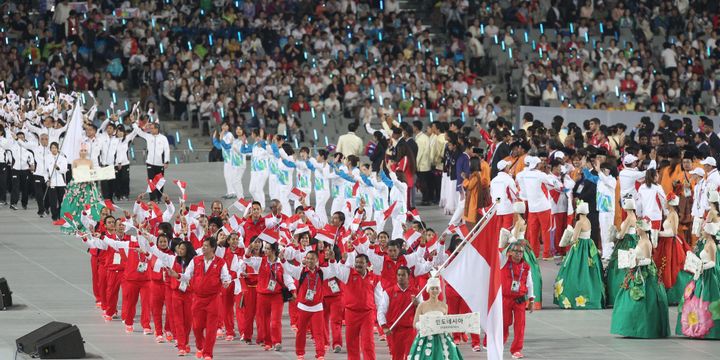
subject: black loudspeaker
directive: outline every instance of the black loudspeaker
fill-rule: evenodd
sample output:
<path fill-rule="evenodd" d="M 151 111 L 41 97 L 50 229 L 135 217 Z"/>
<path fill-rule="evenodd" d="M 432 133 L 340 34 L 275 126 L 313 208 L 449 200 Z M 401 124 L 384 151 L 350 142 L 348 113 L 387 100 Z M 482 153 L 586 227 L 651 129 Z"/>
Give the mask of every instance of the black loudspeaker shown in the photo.
<path fill-rule="evenodd" d="M 49 359 L 52 358 L 62 359 L 73 358 L 81 358 L 85 357 L 84 343 L 77 327 L 66 323 L 58 322 L 51 322 L 39 328 L 16 340 L 16 344 L 18 352 Z"/>
<path fill-rule="evenodd" d="M 11 295 L 12 293 L 9 288 L 6 278 L 0 278 L 0 310 L 4 310 L 12 305 L 12 299 Z"/>
<path fill-rule="evenodd" d="M 42 339 L 37 344 L 37 353 L 41 359 L 76 359 L 85 358 L 86 354 L 84 347 L 84 342 L 77 326 L 74 325 Z"/>

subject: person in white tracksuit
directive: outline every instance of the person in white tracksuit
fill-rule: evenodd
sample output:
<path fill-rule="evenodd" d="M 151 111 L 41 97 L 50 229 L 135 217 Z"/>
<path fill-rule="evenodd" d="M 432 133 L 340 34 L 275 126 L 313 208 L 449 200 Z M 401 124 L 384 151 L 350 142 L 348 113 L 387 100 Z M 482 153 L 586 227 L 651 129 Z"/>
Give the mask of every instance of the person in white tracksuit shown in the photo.
<path fill-rule="evenodd" d="M 373 185 L 368 179 L 373 176 L 371 168 L 369 164 L 363 164 L 360 168 L 360 184 L 358 192 L 358 203 L 359 205 L 361 200 L 364 202 L 365 206 L 364 206 L 365 218 L 369 221 L 373 219 L 374 210 L 373 205 L 375 194 L 375 189 Z"/>
<path fill-rule="evenodd" d="M 244 131 L 241 126 L 237 126 L 235 130 L 235 139 L 232 145 L 231 159 L 231 163 L 233 171 L 232 182 L 232 186 L 235 195 L 239 198 L 244 198 L 245 194 L 244 192 L 243 179 L 246 168 L 246 154 L 252 153 L 252 147 L 247 144 L 247 139 Z"/>
<path fill-rule="evenodd" d="M 341 179 L 337 176 L 337 171 L 347 172 L 347 168 L 343 163 L 343 157 L 342 153 L 335 153 L 334 157 L 334 161 L 328 164 L 332 170 L 329 174 L 328 178 L 330 181 L 330 190 L 332 199 L 331 208 L 331 214 L 342 210 L 345 204 L 344 199 L 344 195 L 341 190 L 345 180 Z"/>
<path fill-rule="evenodd" d="M 268 162 L 268 169 L 269 173 L 268 178 L 268 193 L 271 199 L 279 199 L 280 195 L 279 191 L 278 180 L 279 173 L 278 172 L 278 161 L 273 161 L 274 155 L 274 150 L 271 146 L 278 140 L 268 139 L 268 145 L 266 146 L 266 150 L 269 154 L 270 158 Z M 282 158 L 284 156 L 279 156 Z"/>
<path fill-rule="evenodd" d="M 274 197 L 279 200 L 282 207 L 282 213 L 287 216 L 291 216 L 294 212 L 289 203 L 289 198 L 293 185 L 294 171 L 297 162 L 293 161 L 294 151 L 290 145 L 286 143 L 282 143 L 282 149 L 280 149 L 276 143 L 272 143 L 272 148 L 275 158 L 270 160 L 270 163 L 274 163 L 276 166 L 276 189 L 277 197 Z M 280 155 L 282 150 L 285 156 Z"/>
<path fill-rule="evenodd" d="M 328 223 L 326 204 L 330 196 L 330 186 L 329 175 L 331 170 L 327 163 L 328 152 L 325 149 L 318 150 L 317 158 L 310 158 L 307 163 L 308 167 L 313 171 L 314 177 L 315 207 L 315 211 L 317 215 L 323 223 Z"/>
<path fill-rule="evenodd" d="M 309 161 L 309 153 L 310 151 L 308 147 L 302 147 L 299 151 L 299 157 L 296 161 L 295 182 L 297 188 L 302 191 L 309 196 L 312 190 L 312 174 L 313 172 L 310 166 L 308 165 Z M 297 208 L 298 206 L 302 206 L 299 200 L 294 203 L 294 208 Z"/>
<path fill-rule="evenodd" d="M 235 138 L 230 130 L 230 124 L 224 121 L 221 126 L 221 131 L 219 134 L 216 130 L 212 137 L 213 146 L 219 150 L 221 150 L 224 164 L 223 173 L 226 186 L 226 194 L 222 197 L 227 198 L 235 197 L 233 186 L 233 179 L 235 171 L 232 165 L 232 160 L 233 156 L 232 152 L 232 148 Z"/>
<path fill-rule="evenodd" d="M 384 229 L 386 220 L 383 212 L 389 208 L 388 200 L 389 194 L 389 188 L 387 184 L 381 180 L 378 180 L 379 174 L 374 174 L 368 177 L 367 179 L 373 187 L 374 193 L 372 207 L 374 211 L 374 220 L 376 223 L 376 232 L 381 233 Z"/>
<path fill-rule="evenodd" d="M 403 238 L 404 228 L 401 226 L 405 223 L 407 210 L 407 185 L 404 181 L 404 173 L 400 172 L 396 173 L 391 171 L 388 177 L 383 170 L 380 174 L 382 180 L 390 190 L 389 191 L 389 195 L 390 207 L 394 203 L 396 203 L 394 210 L 390 216 L 392 223 L 391 239 Z"/>
<path fill-rule="evenodd" d="M 269 176 L 268 163 L 270 156 L 266 149 L 266 142 L 261 136 L 258 130 L 253 130 L 252 135 L 254 142 L 251 153 L 251 177 L 249 187 L 249 191 L 254 201 L 258 201 L 261 205 L 262 208 L 265 208 L 265 203 L 266 195 L 264 189 Z"/>
<path fill-rule="evenodd" d="M 354 216 L 353 211 L 359 206 L 359 202 L 357 198 L 357 194 L 353 194 L 353 189 L 356 183 L 361 182 L 360 174 L 360 170 L 357 166 L 359 162 L 359 157 L 352 155 L 345 158 L 344 165 L 347 171 L 336 171 L 336 173 L 340 178 L 340 194 L 339 196 L 342 200 L 342 207 L 337 211 L 342 211 L 345 215 L 345 226 L 349 227 L 353 220 Z"/>

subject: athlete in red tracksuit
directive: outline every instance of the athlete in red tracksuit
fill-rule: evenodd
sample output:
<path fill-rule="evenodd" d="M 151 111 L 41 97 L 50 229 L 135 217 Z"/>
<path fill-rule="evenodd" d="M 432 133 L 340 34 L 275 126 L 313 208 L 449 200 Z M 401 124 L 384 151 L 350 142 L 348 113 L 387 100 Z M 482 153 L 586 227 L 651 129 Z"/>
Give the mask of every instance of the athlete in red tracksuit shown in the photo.
<path fill-rule="evenodd" d="M 194 257 L 183 273 L 179 274 L 173 270 L 169 270 L 168 274 L 184 282 L 191 282 L 193 289 L 193 302 L 192 306 L 193 328 L 197 351 L 196 358 L 212 359 L 218 323 L 218 301 L 222 287 L 226 288 L 232 283 L 228 268 L 223 259 L 215 255 L 217 248 L 217 240 L 212 236 L 203 241 L 202 249 L 203 255 Z"/>
<path fill-rule="evenodd" d="M 278 351 L 282 348 L 281 344 L 282 340 L 282 326 L 281 321 L 284 304 L 282 293 L 283 285 L 290 290 L 295 290 L 294 280 L 284 272 L 279 256 L 278 243 L 264 243 L 264 257 L 251 257 L 247 253 L 244 260 L 248 266 L 252 268 L 258 273 L 257 296 L 257 313 L 258 335 L 264 335 L 263 338 L 258 337 L 258 343 L 262 343 L 266 351 L 272 348 Z"/>
<path fill-rule="evenodd" d="M 116 235 L 114 234 L 115 220 L 112 216 L 108 216 L 98 228 L 102 228 L 102 232 L 97 232 L 92 236 L 87 236 L 83 238 L 84 244 L 89 247 L 91 258 L 93 289 L 96 294 L 96 304 L 102 308 L 103 312 L 103 316 L 106 321 L 110 321 L 117 312 L 117 306 L 120 286 L 123 280 L 123 276 L 124 266 L 121 262 L 120 256 L 115 256 L 113 251 L 109 253 L 106 242 L 99 240 L 106 236 L 115 239 Z M 105 263 L 105 258 L 110 253 L 111 259 L 110 268 Z M 110 286 L 107 286 L 108 274 L 110 277 Z M 104 225 L 107 222 L 108 228 Z"/>
<path fill-rule="evenodd" d="M 243 224 L 245 247 L 246 248 L 250 247 L 250 242 L 257 236 L 265 229 L 265 221 L 262 215 L 262 207 L 258 201 L 254 201 L 251 206 L 251 212 L 249 216 L 245 220 Z"/>
<path fill-rule="evenodd" d="M 165 335 L 168 341 L 173 341 L 172 330 L 172 316 L 173 314 L 171 302 L 172 292 L 171 294 L 168 281 L 169 277 L 166 275 L 166 271 L 162 265 L 162 261 L 159 261 L 157 257 L 152 256 L 149 264 L 150 274 L 151 312 L 155 330 L 156 342 L 163 342 L 163 306 L 166 310 L 164 327 Z M 168 246 L 169 242 L 166 235 L 162 234 L 157 237 L 157 248 L 165 254 L 172 255 Z"/>
<path fill-rule="evenodd" d="M 333 276 L 326 276 L 323 280 L 323 300 L 325 335 L 325 346 L 332 346 L 334 352 L 339 353 L 342 348 L 342 329 L 344 313 L 343 300 L 343 287 L 338 279 Z M 329 263 L 329 255 L 332 247 L 322 242 L 318 242 L 318 251 L 320 255 L 319 265 L 326 267 Z"/>
<path fill-rule="evenodd" d="M 392 360 L 402 360 L 406 359 L 409 353 L 411 345 L 415 337 L 416 333 L 413 322 L 415 313 L 415 305 L 400 318 L 400 316 L 411 303 L 415 303 L 419 292 L 418 288 L 410 284 L 410 269 L 404 266 L 397 268 L 397 280 L 395 284 L 388 288 L 380 288 L 375 294 L 375 301 L 377 305 L 377 315 L 378 323 L 387 335 L 387 341 Z M 400 319 L 390 332 L 390 327 L 394 325 L 399 318 Z"/>
<path fill-rule="evenodd" d="M 343 303 L 345 311 L 346 337 L 348 360 L 360 360 L 362 350 L 362 360 L 375 360 L 375 347 L 373 333 L 373 329 L 375 317 L 374 288 L 380 280 L 378 276 L 368 272 L 368 256 L 361 254 L 356 256 L 354 253 L 350 253 L 345 264 L 339 264 L 332 260 L 330 266 L 332 273 L 341 281 L 346 284 L 345 289 L 345 294 L 352 294 L 352 296 L 343 296 Z M 348 264 L 354 264 L 353 268 L 349 268 Z"/>
<path fill-rule="evenodd" d="M 174 336 L 177 340 L 178 356 L 184 356 L 191 351 L 188 344 L 189 334 L 192 324 L 192 314 L 191 310 L 192 302 L 192 286 L 186 281 L 180 281 L 170 273 L 170 269 L 175 273 L 183 273 L 195 257 L 195 251 L 190 241 L 183 241 L 175 247 L 175 255 L 169 254 L 159 250 L 154 244 L 149 244 L 144 235 L 139 235 L 138 239 L 142 249 L 150 252 L 162 265 L 166 272 L 166 278 L 169 284 L 171 295 L 172 328 Z"/>
<path fill-rule="evenodd" d="M 138 298 L 140 296 L 141 304 L 141 324 L 144 334 L 148 335 L 152 333 L 150 325 L 150 288 L 149 263 L 150 257 L 148 253 L 141 250 L 137 238 L 133 237 L 127 236 L 127 241 L 116 241 L 106 237 L 103 239 L 109 247 L 114 249 L 118 255 L 112 255 L 115 257 L 120 256 L 121 262 L 125 265 L 123 287 L 123 296 L 122 317 L 126 326 L 126 332 L 130 333 L 133 332 L 134 317 L 135 317 Z"/>
<path fill-rule="evenodd" d="M 525 326 L 525 313 L 526 307 L 533 311 L 533 307 L 534 298 L 532 277 L 529 265 L 523 260 L 524 243 L 519 242 L 512 245 L 508 251 L 508 255 L 510 259 L 503 267 L 501 271 L 503 302 L 504 343 L 508 338 L 510 325 L 514 325 L 514 339 L 510 348 L 510 352 L 514 358 L 523 358 L 521 351 L 523 347 Z M 527 300 L 531 303 L 527 306 Z"/>
<path fill-rule="evenodd" d="M 324 359 L 326 342 L 325 338 L 324 319 L 324 310 L 323 305 L 324 293 L 323 280 L 326 274 L 331 275 L 329 268 L 325 268 L 321 269 L 317 267 L 318 259 L 318 253 L 315 251 L 309 251 L 305 256 L 304 263 L 304 267 L 296 266 L 287 261 L 282 261 L 285 272 L 298 281 L 298 288 L 294 295 L 297 305 L 297 321 L 296 344 L 295 349 L 298 360 L 304 359 L 308 326 L 310 325 L 315 347 L 316 359 Z"/>
<path fill-rule="evenodd" d="M 240 294 L 241 289 L 239 280 L 232 282 L 227 288 L 223 288 L 220 303 L 222 307 L 222 322 L 225 328 L 225 341 L 233 341 L 235 337 L 235 314 L 236 294 Z M 237 279 L 238 275 L 233 266 L 239 266 L 237 258 L 242 259 L 245 253 L 245 249 L 238 246 L 240 240 L 238 234 L 234 233 L 228 237 L 228 248 L 219 247 L 218 253 L 225 261 L 229 266 L 230 275 L 233 280 Z M 238 313 L 237 321 L 238 325 L 238 330 L 242 331 L 240 318 L 240 314 Z"/>
<path fill-rule="evenodd" d="M 241 276 L 241 281 L 242 291 L 238 299 L 237 307 L 238 315 L 238 319 L 242 319 L 242 326 L 238 327 L 243 336 L 243 341 L 247 344 L 252 343 L 253 325 L 255 323 L 257 308 L 257 296 L 258 274 L 254 269 L 245 267 L 246 274 Z M 246 253 L 252 256 L 261 256 L 261 251 L 260 249 L 262 242 L 255 239 L 255 243 L 251 244 Z M 260 331 L 259 323 L 258 326 L 257 342 L 260 343 L 264 337 L 264 333 Z"/>

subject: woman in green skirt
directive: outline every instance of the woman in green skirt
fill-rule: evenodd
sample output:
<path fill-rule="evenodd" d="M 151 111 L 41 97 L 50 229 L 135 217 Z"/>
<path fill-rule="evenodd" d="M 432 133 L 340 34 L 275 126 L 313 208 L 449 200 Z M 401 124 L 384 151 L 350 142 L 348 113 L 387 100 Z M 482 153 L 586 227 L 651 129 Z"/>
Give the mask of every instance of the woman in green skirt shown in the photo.
<path fill-rule="evenodd" d="M 61 207 L 60 214 L 70 226 L 63 226 L 61 231 L 67 234 L 71 234 L 77 231 L 94 231 L 94 229 L 86 229 L 81 220 L 81 214 L 84 209 L 86 204 L 90 206 L 90 215 L 95 221 L 99 220 L 102 199 L 94 182 L 85 182 L 81 183 L 71 180 L 68 185 Z M 92 169 L 93 165 L 92 161 L 88 158 L 88 147 L 84 144 L 80 147 L 79 158 L 73 161 L 72 165 L 73 173 Z M 62 222 L 55 222 L 59 224 Z"/>
<path fill-rule="evenodd" d="M 602 270 L 602 266 L 597 248 L 591 238 L 591 225 L 587 216 L 589 209 L 587 202 L 579 202 L 576 209 L 577 217 L 575 227 L 571 236 L 567 232 L 563 236 L 560 246 L 564 246 L 568 242 L 571 246 L 559 270 L 554 286 L 554 302 L 562 309 L 603 309 L 606 301 Z"/>
<path fill-rule="evenodd" d="M 703 227 L 703 239 L 699 241 L 697 246 L 702 249 L 698 258 L 702 261 L 702 266 L 696 270 L 695 277 L 688 283 L 678 306 L 678 318 L 676 328 L 676 334 L 701 339 L 720 339 L 720 272 L 716 266 L 717 256 L 717 248 L 715 237 L 720 229 L 719 223 L 706 223 Z"/>
<path fill-rule="evenodd" d="M 525 245 L 524 260 L 530 267 L 533 279 L 533 286 L 535 295 L 534 310 L 538 310 L 542 308 L 542 277 L 537 259 L 529 245 L 529 242 L 525 241 Z M 503 248 L 503 253 L 507 253 L 508 246 L 512 242 L 521 240 L 525 240 L 526 222 L 523 217 L 525 210 L 525 206 L 524 202 L 516 202 L 513 204 L 514 216 L 514 224 L 512 230 L 509 235 L 515 240 L 505 241 L 504 245 L 502 240 L 499 248 Z"/>
<path fill-rule="evenodd" d="M 657 269 L 652 259 L 652 244 L 647 233 L 651 227 L 649 222 L 640 220 L 637 227 L 640 231 L 637 246 L 632 250 L 636 255 L 636 265 L 628 270 L 621 287 L 615 299 L 611 323 L 611 333 L 627 337 L 640 338 L 664 338 L 670 335 L 668 308 L 668 302 L 664 286 L 658 280 Z"/>
<path fill-rule="evenodd" d="M 408 359 L 419 360 L 463 360 L 462 355 L 456 345 L 453 341 L 452 334 L 438 334 L 427 336 L 422 336 L 418 334 L 411 345 Z M 431 277 L 427 283 L 429 299 L 418 306 L 415 313 L 414 322 L 419 331 L 420 315 L 447 315 L 448 308 L 447 304 L 439 300 L 440 288 L 440 280 L 436 277 Z"/>
<path fill-rule="evenodd" d="M 635 203 L 633 199 L 625 199 L 622 206 L 627 215 L 622 224 L 615 240 L 615 245 L 606 269 L 608 293 L 607 306 L 613 306 L 615 298 L 621 287 L 624 281 L 628 269 L 619 269 L 617 265 L 618 250 L 627 250 L 633 248 L 637 245 L 638 237 L 636 227 L 637 220 L 635 212 Z"/>

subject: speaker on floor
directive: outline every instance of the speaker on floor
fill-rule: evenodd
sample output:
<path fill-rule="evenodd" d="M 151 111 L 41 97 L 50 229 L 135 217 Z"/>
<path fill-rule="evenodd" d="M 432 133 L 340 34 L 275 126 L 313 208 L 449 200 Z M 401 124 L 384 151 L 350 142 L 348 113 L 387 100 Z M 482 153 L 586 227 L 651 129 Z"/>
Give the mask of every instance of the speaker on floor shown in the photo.
<path fill-rule="evenodd" d="M 41 359 L 76 359 L 85 358 L 86 354 L 84 347 L 84 342 L 77 326 L 74 325 L 42 339 L 37 344 L 37 353 Z"/>
<path fill-rule="evenodd" d="M 11 295 L 12 293 L 9 288 L 6 278 L 0 278 L 0 310 L 4 310 L 12 305 L 12 299 Z"/>
<path fill-rule="evenodd" d="M 18 352 L 49 359 L 53 358 L 58 359 L 81 358 L 85 357 L 84 343 L 77 327 L 68 323 L 56 322 L 51 322 L 17 339 L 16 344 Z"/>

